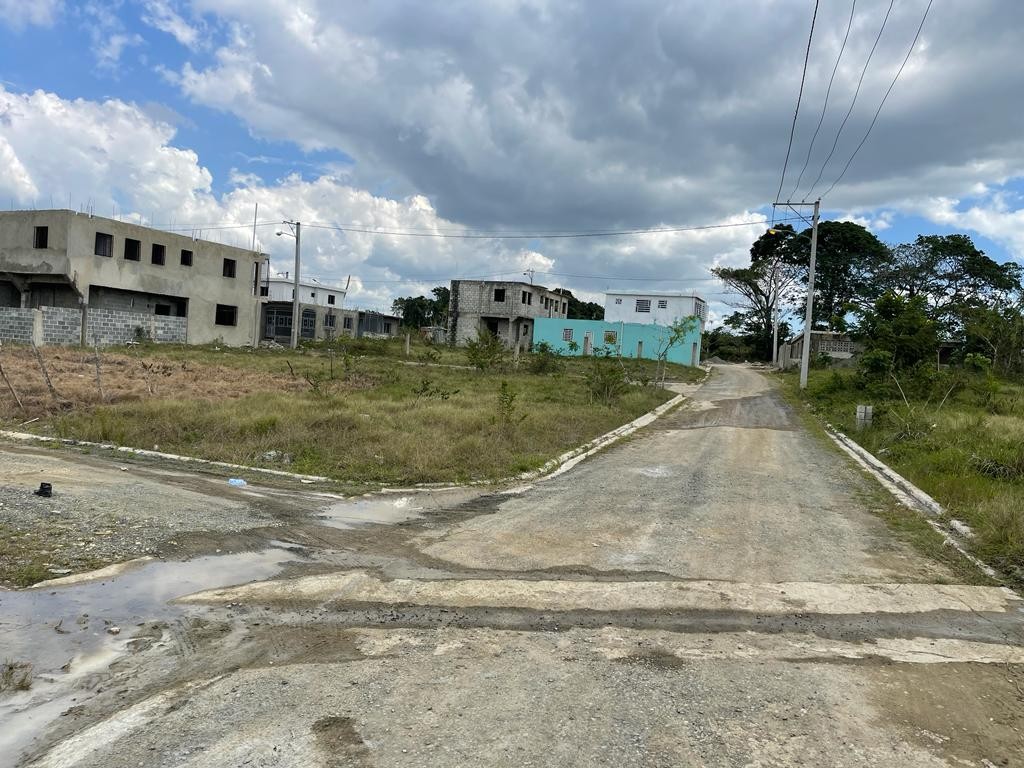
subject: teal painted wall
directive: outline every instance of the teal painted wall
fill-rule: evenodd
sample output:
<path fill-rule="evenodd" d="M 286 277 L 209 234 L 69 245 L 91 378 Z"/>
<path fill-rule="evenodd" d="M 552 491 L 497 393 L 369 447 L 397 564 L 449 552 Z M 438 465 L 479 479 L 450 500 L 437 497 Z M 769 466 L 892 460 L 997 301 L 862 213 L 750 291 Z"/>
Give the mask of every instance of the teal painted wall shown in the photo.
<path fill-rule="evenodd" d="M 539 318 L 534 321 L 533 345 L 545 342 L 560 353 L 567 355 L 584 355 L 585 336 L 591 334 L 593 349 L 603 348 L 624 357 L 636 358 L 639 350 L 640 356 L 647 359 L 656 359 L 658 350 L 669 333 L 669 329 L 661 325 L 552 318 Z M 670 362 L 686 365 L 699 365 L 701 353 L 701 332 L 699 322 L 696 329 L 687 335 L 683 343 L 672 348 L 667 358 Z M 572 330 L 572 339 L 580 348 L 573 354 L 565 337 L 565 330 Z M 614 340 L 605 340 L 606 331 L 616 334 Z"/>

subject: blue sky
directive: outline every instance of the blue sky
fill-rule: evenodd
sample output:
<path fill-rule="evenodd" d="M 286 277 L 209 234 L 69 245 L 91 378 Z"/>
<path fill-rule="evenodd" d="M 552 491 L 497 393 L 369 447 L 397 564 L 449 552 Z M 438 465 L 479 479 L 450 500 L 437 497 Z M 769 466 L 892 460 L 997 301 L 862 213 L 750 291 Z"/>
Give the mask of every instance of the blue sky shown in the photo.
<path fill-rule="evenodd" d="M 0 179 L 0 198 L 19 207 L 93 203 L 97 212 L 179 225 L 245 222 L 261 207 L 259 242 L 286 269 L 287 244 L 272 236 L 271 221 L 286 218 L 371 229 L 444 232 L 624 229 L 753 223 L 710 231 L 577 240 L 456 240 L 308 230 L 309 272 L 326 280 L 353 277 L 355 303 L 386 308 L 394 296 L 420 293 L 460 275 L 541 273 L 544 279 L 600 301 L 602 290 L 620 284 L 695 290 L 708 294 L 717 315 L 727 311 L 706 270 L 716 264 L 740 264 L 768 217 L 782 165 L 808 28 L 807 3 L 797 0 L 710 5 L 692 0 L 609 0 L 604 15 L 548 0 L 523 0 L 496 5 L 457 0 L 445 3 L 246 0 L 0 0 L 0 156 L 10 168 Z M 1024 72 L 1014 31 L 1024 26 L 1024 7 L 980 0 L 968 10 L 937 3 L 876 126 L 842 182 L 823 202 L 824 216 L 861 221 L 887 242 L 907 242 L 920 233 L 966 232 L 997 260 L 1024 258 L 1024 112 L 1005 94 L 1024 92 Z M 824 179 L 833 178 L 860 138 L 911 41 L 927 0 L 898 2 L 864 79 L 862 93 Z M 850 12 L 833 3 L 819 13 L 786 189 L 804 159 Z M 840 63 L 810 170 L 830 145 L 877 32 L 883 0 L 861 0 Z M 242 233 L 226 230 L 208 236 L 227 239 Z"/>

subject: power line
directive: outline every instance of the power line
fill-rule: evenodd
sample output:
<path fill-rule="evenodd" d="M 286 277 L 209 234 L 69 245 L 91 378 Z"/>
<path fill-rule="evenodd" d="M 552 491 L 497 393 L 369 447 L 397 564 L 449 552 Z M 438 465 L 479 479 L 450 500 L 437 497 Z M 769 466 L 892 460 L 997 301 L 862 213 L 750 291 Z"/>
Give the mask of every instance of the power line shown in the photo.
<path fill-rule="evenodd" d="M 823 163 L 815 180 L 804 197 L 809 198 L 815 187 L 821 179 L 828 164 L 835 152 L 846 124 L 855 107 L 867 70 L 886 26 L 896 0 L 891 0 L 878 33 L 866 60 L 858 81 L 850 106 L 838 130 L 831 150 Z"/>
<path fill-rule="evenodd" d="M 866 132 L 837 178 L 821 197 L 827 196 L 841 180 L 857 155 L 866 142 L 873 128 L 886 101 L 910 58 L 914 50 L 934 0 L 928 0 L 923 16 L 909 49 L 904 59 L 880 103 Z"/>
<path fill-rule="evenodd" d="M 808 148 L 806 158 L 797 180 L 789 196 L 790 200 L 794 199 L 810 160 L 814 145 L 823 123 L 827 110 L 830 94 L 851 30 L 856 8 L 857 0 L 853 0 L 847 27 L 825 94 L 823 108 Z"/>
<path fill-rule="evenodd" d="M 697 231 L 764 225 L 764 220 L 750 221 L 697 226 L 648 228 L 640 229 L 583 231 L 554 233 L 546 232 L 518 233 L 471 233 L 424 232 L 405 230 L 384 230 L 361 227 L 315 223 L 303 224 L 307 227 L 353 233 L 393 236 L 420 237 L 430 237 L 446 239 L 487 239 L 491 240 L 512 239 L 557 239 L 602 237 Z"/>
<path fill-rule="evenodd" d="M 779 186 L 776 197 L 776 203 L 780 199 L 793 143 L 794 136 L 807 73 L 808 64 L 816 17 L 818 9 L 819 0 L 815 0 L 815 4 L 813 13 L 805 56 L 796 106 L 790 132 L 787 150 Z"/>

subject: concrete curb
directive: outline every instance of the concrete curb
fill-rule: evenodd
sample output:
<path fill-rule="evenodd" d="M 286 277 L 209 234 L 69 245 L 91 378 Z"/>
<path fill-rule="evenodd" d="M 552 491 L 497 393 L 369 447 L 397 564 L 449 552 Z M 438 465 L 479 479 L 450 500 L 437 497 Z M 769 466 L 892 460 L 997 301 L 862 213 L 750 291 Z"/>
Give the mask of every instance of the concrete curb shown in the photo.
<path fill-rule="evenodd" d="M 319 482 L 331 482 L 330 478 L 322 476 L 306 475 L 271 469 L 248 466 L 156 451 L 87 441 L 0 430 L 0 437 L 23 442 L 59 443 L 63 445 L 94 448 L 150 458 L 154 458 L 240 471 L 257 473 L 297 480 L 308 483 Z"/>
<path fill-rule="evenodd" d="M 987 576 L 1001 582 L 1002 578 L 996 570 L 966 550 L 963 540 L 973 539 L 974 534 L 970 527 L 958 519 L 951 519 L 944 525 L 939 521 L 946 517 L 946 510 L 933 498 L 830 424 L 826 424 L 827 434 L 837 445 L 871 475 L 902 504 L 908 508 L 925 514 L 927 523 L 943 537 L 945 543 L 955 549 Z"/>
<path fill-rule="evenodd" d="M 455 490 L 460 488 L 537 480 L 560 475 L 586 458 L 654 421 L 666 412 L 682 403 L 686 397 L 680 394 L 640 417 L 592 440 L 547 462 L 537 470 L 494 481 L 484 480 L 462 484 L 444 483 L 425 483 L 403 488 L 381 487 L 378 493 L 413 493 L 423 491 Z M 328 477 L 302 474 L 266 468 L 255 467 L 162 452 L 103 443 L 0 430 L 0 437 L 21 442 L 57 443 L 68 446 L 93 448 L 149 458 L 153 458 L 252 473 L 260 473 L 276 477 L 298 480 L 303 483 L 340 482 Z M 707 366 L 705 375 L 694 386 L 702 385 L 711 374 L 711 367 Z"/>
<path fill-rule="evenodd" d="M 602 435 L 547 462 L 538 469 L 515 476 L 494 481 L 475 481 L 461 485 L 445 484 L 441 485 L 421 484 L 404 488 L 383 488 L 380 493 L 407 493 L 425 490 L 441 490 L 508 483 L 538 481 L 558 476 L 571 469 L 585 459 L 655 421 L 658 418 L 679 405 L 686 399 L 685 395 L 679 394 L 654 409 L 632 421 Z M 692 386 L 699 386 L 705 383 L 711 374 L 711 366 L 704 368 L 706 374 Z M 512 492 L 522 492 L 527 488 L 519 488 Z"/>

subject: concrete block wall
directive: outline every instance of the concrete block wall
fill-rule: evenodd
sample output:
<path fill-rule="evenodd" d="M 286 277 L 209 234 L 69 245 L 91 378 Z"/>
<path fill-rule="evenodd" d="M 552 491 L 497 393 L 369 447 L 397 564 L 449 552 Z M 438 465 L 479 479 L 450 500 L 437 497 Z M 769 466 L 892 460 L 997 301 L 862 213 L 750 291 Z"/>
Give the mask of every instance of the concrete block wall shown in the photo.
<path fill-rule="evenodd" d="M 90 343 L 97 339 L 100 346 L 117 345 L 137 340 L 138 328 L 152 340 L 160 342 L 186 342 L 187 317 L 162 316 L 104 308 L 89 308 L 87 336 Z"/>
<path fill-rule="evenodd" d="M 41 318 L 41 330 L 42 344 L 49 345 L 68 345 L 79 344 L 81 339 L 81 310 L 61 307 L 47 307 L 39 308 L 39 314 L 35 316 Z M 38 318 L 35 323 L 40 323 Z"/>
<path fill-rule="evenodd" d="M 0 340 L 26 344 L 31 343 L 33 339 L 34 319 L 36 310 L 8 307 L 0 307 Z"/>

